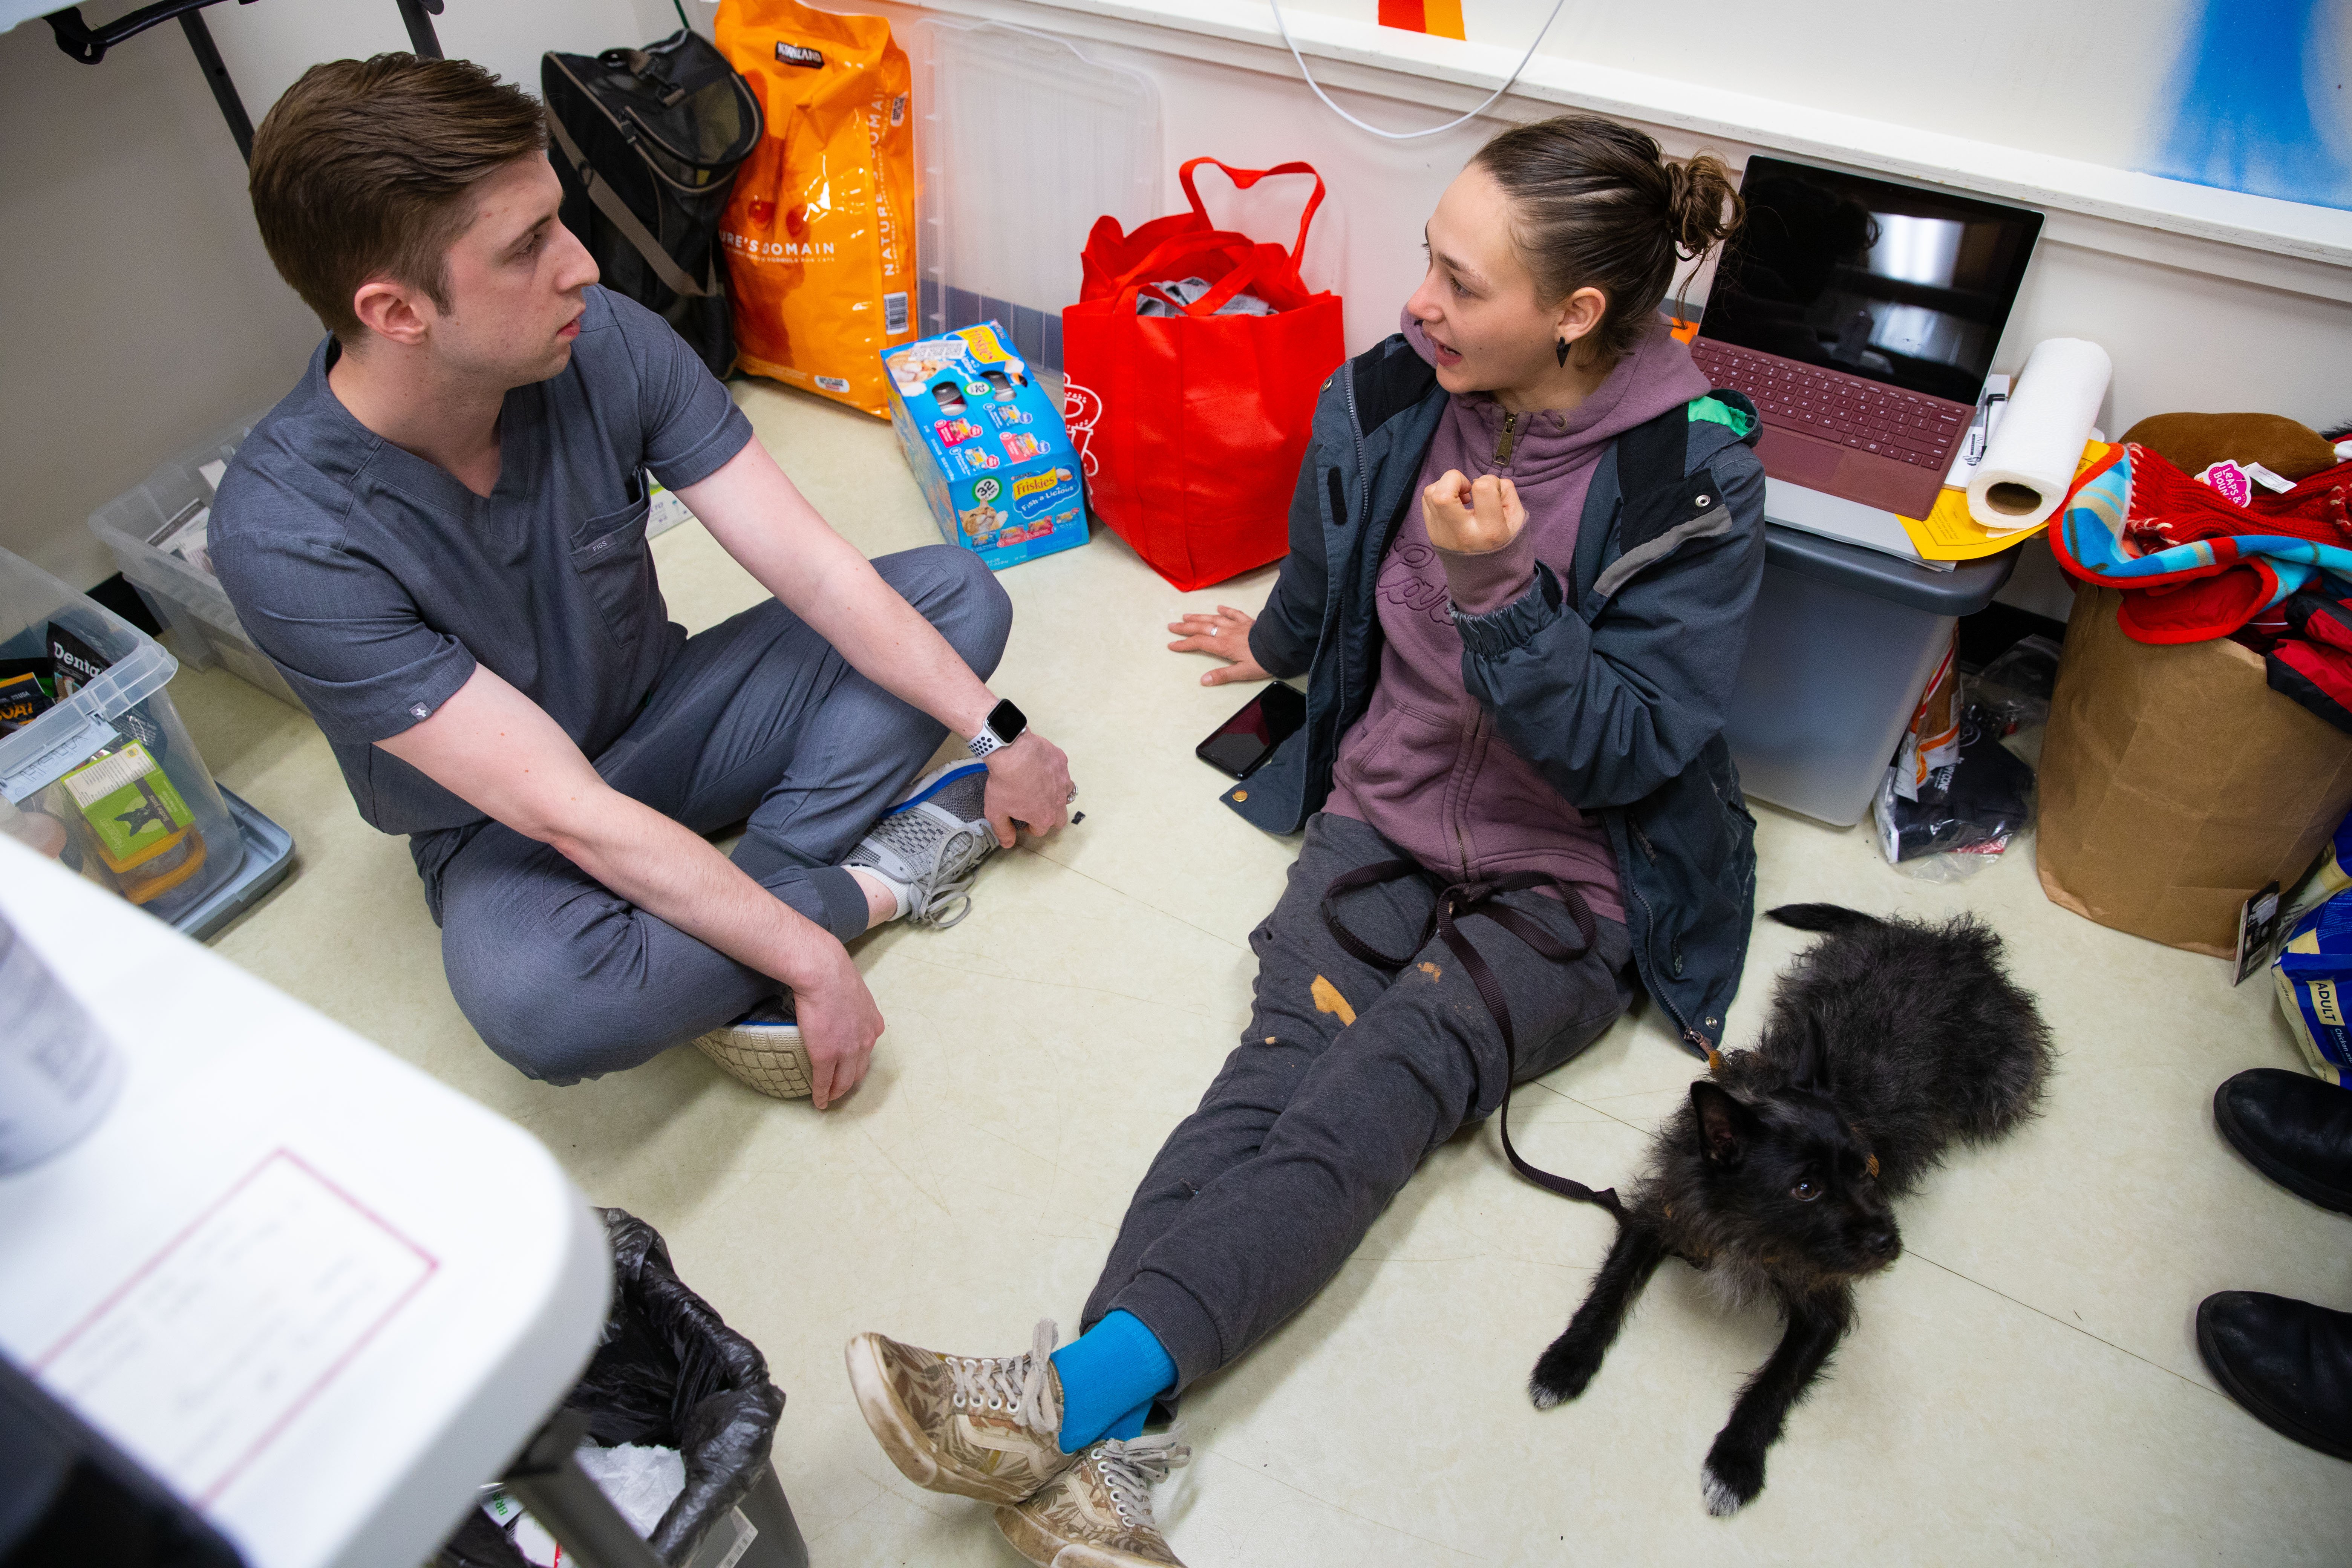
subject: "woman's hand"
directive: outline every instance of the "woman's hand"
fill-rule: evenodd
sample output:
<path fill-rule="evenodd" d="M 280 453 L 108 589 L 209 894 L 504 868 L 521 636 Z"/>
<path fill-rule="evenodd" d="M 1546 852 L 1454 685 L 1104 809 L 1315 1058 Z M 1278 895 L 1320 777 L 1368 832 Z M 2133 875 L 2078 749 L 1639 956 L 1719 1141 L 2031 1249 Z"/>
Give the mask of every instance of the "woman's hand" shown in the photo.
<path fill-rule="evenodd" d="M 1235 681 L 1270 679 L 1269 673 L 1258 665 L 1250 652 L 1248 638 L 1255 618 L 1240 610 L 1221 605 L 1214 614 L 1193 613 L 1168 625 L 1168 630 L 1182 635 L 1168 646 L 1171 651 L 1206 651 L 1233 662 L 1203 673 L 1201 678 L 1202 685 L 1212 686 Z"/>
<path fill-rule="evenodd" d="M 1483 476 L 1473 484 L 1458 470 L 1449 470 L 1423 492 L 1423 518 L 1432 543 L 1440 549 L 1465 554 L 1486 553 L 1509 544 L 1524 528 L 1528 517 L 1510 479 L 1493 475 Z"/>

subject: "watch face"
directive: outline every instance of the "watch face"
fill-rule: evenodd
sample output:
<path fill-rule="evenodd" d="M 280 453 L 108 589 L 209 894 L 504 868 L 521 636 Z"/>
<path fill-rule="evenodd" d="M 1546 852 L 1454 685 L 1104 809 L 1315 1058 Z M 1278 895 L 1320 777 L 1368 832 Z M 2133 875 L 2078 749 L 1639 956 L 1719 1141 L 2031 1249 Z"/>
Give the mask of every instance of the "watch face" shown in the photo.
<path fill-rule="evenodd" d="M 988 720 L 988 728 L 1003 742 L 1008 745 L 1026 730 L 1026 720 L 1021 710 L 1008 700 L 1002 700 L 992 710 Z"/>

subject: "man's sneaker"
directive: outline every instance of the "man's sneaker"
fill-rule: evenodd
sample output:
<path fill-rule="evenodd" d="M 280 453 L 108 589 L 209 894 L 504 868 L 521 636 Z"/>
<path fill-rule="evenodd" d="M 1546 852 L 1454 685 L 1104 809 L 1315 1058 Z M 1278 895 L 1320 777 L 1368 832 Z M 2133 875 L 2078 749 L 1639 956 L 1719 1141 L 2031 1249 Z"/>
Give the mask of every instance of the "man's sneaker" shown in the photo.
<path fill-rule="evenodd" d="M 1104 1439 L 1083 1450 L 1076 1464 L 1020 1503 L 997 1509 L 997 1527 L 1009 1543 L 1039 1568 L 1182 1568 L 1154 1521 L 1150 1498 L 1152 1486 L 1189 1460 L 1191 1448 L 1171 1433 L 1127 1440 Z"/>
<path fill-rule="evenodd" d="M 1060 1380 L 1051 1362 L 1056 1331 L 1051 1320 L 1038 1322 L 1029 1354 L 1007 1358 L 948 1357 L 869 1332 L 852 1338 L 845 1354 L 859 1411 L 887 1455 L 908 1479 L 924 1488 L 1001 1504 L 1018 1503 L 1076 1462 L 1077 1457 L 1062 1453 L 1057 1441 L 1062 1408 Z"/>
<path fill-rule="evenodd" d="M 763 1004 L 728 1025 L 697 1037 L 692 1044 L 729 1073 L 760 1092 L 779 1099 L 808 1098 L 813 1089 L 811 1059 L 786 998 L 779 998 Z"/>
<path fill-rule="evenodd" d="M 969 910 L 969 890 L 976 867 L 1000 847 L 984 811 L 987 768 L 983 762 L 966 762 L 948 764 L 919 781 L 908 795 L 892 806 L 848 855 L 845 866 L 867 868 L 909 891 L 908 919 L 943 928 L 959 922 Z"/>

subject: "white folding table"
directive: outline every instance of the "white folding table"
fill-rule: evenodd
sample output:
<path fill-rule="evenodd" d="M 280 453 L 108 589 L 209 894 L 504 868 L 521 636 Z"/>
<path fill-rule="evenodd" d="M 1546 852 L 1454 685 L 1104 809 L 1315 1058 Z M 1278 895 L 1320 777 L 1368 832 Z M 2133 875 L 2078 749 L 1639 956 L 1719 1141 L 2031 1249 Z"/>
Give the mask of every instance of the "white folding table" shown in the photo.
<path fill-rule="evenodd" d="M 524 1131 L 15 841 L 0 836 L 0 910 L 127 1057 L 121 1097 L 93 1132 L 44 1163 L 0 1179 L 0 1352 L 196 1508 L 256 1568 L 414 1568 L 429 1558 L 477 1495 L 522 1449 L 579 1377 L 596 1344 L 609 1307 L 610 1263 L 603 1226 L 546 1149 Z"/>

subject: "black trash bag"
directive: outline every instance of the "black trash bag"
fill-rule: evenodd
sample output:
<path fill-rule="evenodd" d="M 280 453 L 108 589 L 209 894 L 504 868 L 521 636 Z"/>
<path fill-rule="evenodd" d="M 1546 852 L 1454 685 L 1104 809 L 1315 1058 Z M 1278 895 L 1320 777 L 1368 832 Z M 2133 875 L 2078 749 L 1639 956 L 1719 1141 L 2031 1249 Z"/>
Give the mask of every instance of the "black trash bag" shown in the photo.
<path fill-rule="evenodd" d="M 685 29 L 642 49 L 608 49 L 594 58 L 550 52 L 542 56 L 541 84 L 550 130 L 550 155 L 564 191 L 561 217 L 599 265 L 602 284 L 662 315 L 717 375 L 727 375 L 736 359 L 726 268 L 717 238 L 738 169 L 758 142 L 763 128 L 760 104 L 750 86 L 709 41 Z"/>
<path fill-rule="evenodd" d="M 590 1436 L 603 1447 L 632 1443 L 677 1448 L 684 1460 L 686 1486 L 648 1539 L 656 1554 L 671 1564 L 684 1563 L 708 1527 L 733 1508 L 763 1474 L 785 1399 L 769 1378 L 763 1355 L 748 1339 L 730 1329 L 703 1300 L 678 1279 L 661 1237 L 650 1226 L 618 1208 L 601 1209 L 613 1245 L 616 1296 L 605 1339 L 565 1405 L 588 1416 Z"/>
<path fill-rule="evenodd" d="M 2012 727 L 1998 707 L 1971 700 L 1962 711 L 1958 761 L 1931 772 L 1913 802 L 1893 795 L 1891 785 L 1883 787 L 1878 804 L 1882 847 L 1893 862 L 1909 862 L 1929 855 L 1965 854 L 1990 858 L 2000 854 L 2018 831 L 2031 823 L 2035 770 L 2000 742 Z"/>
<path fill-rule="evenodd" d="M 684 1461 L 685 1485 L 647 1541 L 655 1553 L 674 1568 L 688 1561 L 710 1526 L 727 1516 L 765 1474 L 785 1397 L 769 1379 L 764 1356 L 677 1277 L 662 1238 L 651 1226 L 618 1208 L 602 1208 L 614 1259 L 614 1294 L 603 1341 L 582 1378 L 562 1404 L 587 1417 L 589 1436 L 601 1447 L 634 1444 L 675 1448 Z M 528 1568 L 508 1533 L 476 1508 L 441 1551 L 436 1568 Z"/>

